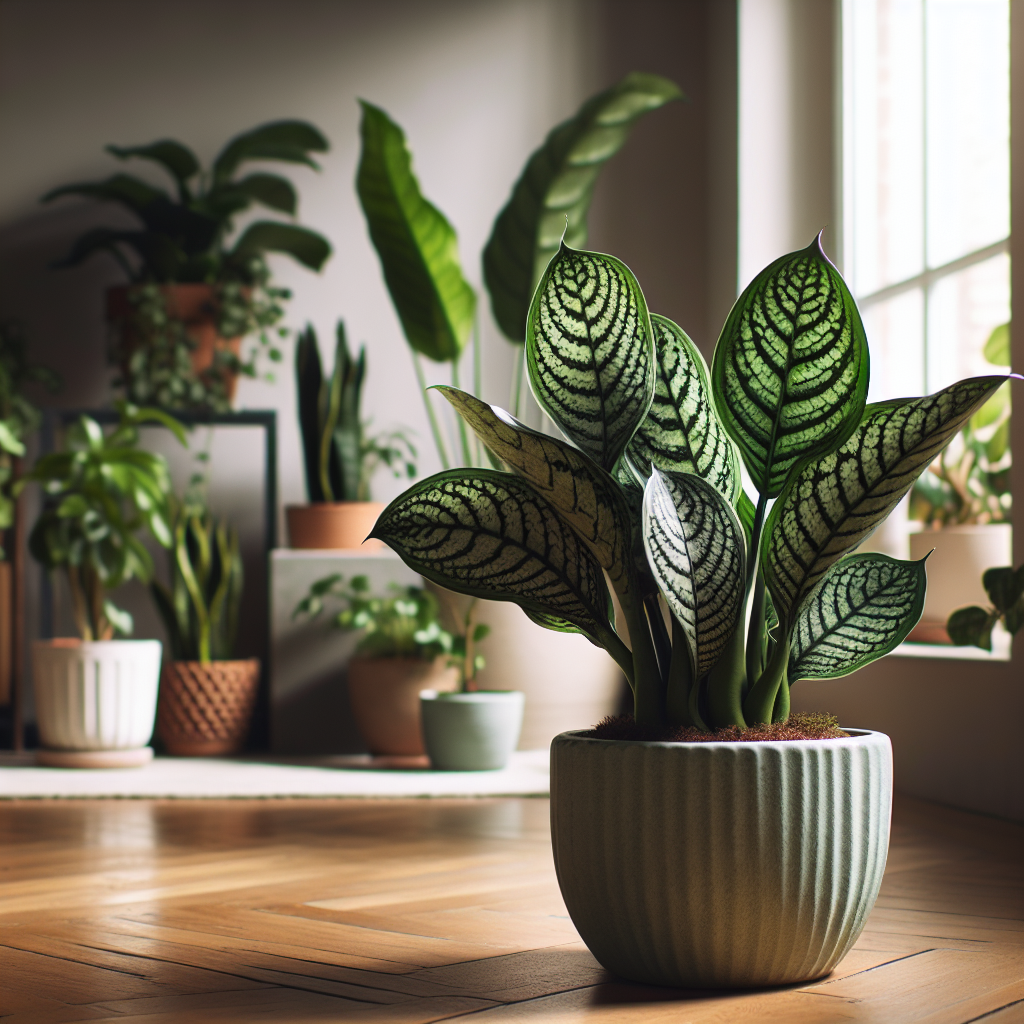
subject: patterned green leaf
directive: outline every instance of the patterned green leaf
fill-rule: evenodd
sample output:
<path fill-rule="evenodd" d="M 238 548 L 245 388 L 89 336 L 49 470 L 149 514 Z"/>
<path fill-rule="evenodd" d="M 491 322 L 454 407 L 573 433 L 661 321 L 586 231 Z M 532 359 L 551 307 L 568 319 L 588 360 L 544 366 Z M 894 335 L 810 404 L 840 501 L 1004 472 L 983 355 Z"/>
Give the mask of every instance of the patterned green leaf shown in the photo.
<path fill-rule="evenodd" d="M 512 475 L 492 470 L 460 470 L 444 471 L 416 484 L 384 509 L 371 534 L 391 546 L 410 567 L 432 581 L 461 593 L 488 599 L 514 601 L 533 614 L 570 622 L 591 639 L 612 650 L 618 643 L 607 618 L 608 594 L 600 566 L 576 535 L 526 482 Z"/>
<path fill-rule="evenodd" d="M 919 476 L 988 396 L 1006 379 L 1001 375 L 964 380 L 931 396 L 880 403 L 869 407 L 854 434 L 837 450 L 819 459 L 808 459 L 796 469 L 768 517 L 762 556 L 766 580 L 783 624 L 792 624 L 797 608 L 836 561 L 859 544 L 893 509 Z"/>
<path fill-rule="evenodd" d="M 650 319 L 642 292 L 630 270 L 613 256 L 572 250 L 563 243 L 538 286 L 528 317 L 526 354 L 530 378 L 536 399 L 569 438 L 609 473 L 651 406 L 654 394 L 654 345 Z"/>
<path fill-rule="evenodd" d="M 680 327 L 663 315 L 650 314 L 656 349 L 655 397 L 652 406 L 628 446 L 628 452 L 634 465 L 646 475 L 652 465 L 659 470 L 692 473 L 709 481 L 733 502 L 738 497 L 741 481 L 738 452 L 723 427 L 712 402 L 706 363 L 696 346 Z"/>
<path fill-rule="evenodd" d="M 653 74 L 631 73 L 613 87 L 589 99 L 574 117 L 552 129 L 542 146 L 532 154 L 509 199 L 497 217 L 483 254 L 484 280 L 489 291 L 495 320 L 508 339 L 521 344 L 524 340 L 527 316 L 536 285 L 563 238 L 575 248 L 584 248 L 587 238 L 586 219 L 596 179 L 607 160 L 621 148 L 638 118 L 683 95 L 674 83 Z"/>
<path fill-rule="evenodd" d="M 742 293 L 728 318 L 716 348 L 712 370 L 713 389 L 726 428 L 738 445 L 754 484 L 763 495 L 777 496 L 792 466 L 801 459 L 832 451 L 855 430 L 865 406 L 869 372 L 868 348 L 862 321 L 844 280 L 822 251 L 819 237 L 806 249 L 784 256 L 763 270 Z"/>
<path fill-rule="evenodd" d="M 622 492 L 616 483 L 584 454 L 570 445 L 525 426 L 504 410 L 491 406 L 456 388 L 441 385 L 435 389 L 444 395 L 492 453 L 526 481 L 555 508 L 564 521 L 573 529 L 608 574 L 613 587 L 621 595 L 629 593 L 627 555 L 629 548 L 629 515 Z"/>
<path fill-rule="evenodd" d="M 702 478 L 688 473 L 662 473 L 655 469 L 647 484 L 644 497 L 643 538 L 649 566 L 670 608 L 686 632 L 698 677 L 713 669 L 738 624 L 743 605 L 745 570 L 743 530 L 731 504 L 716 488 Z"/>
<path fill-rule="evenodd" d="M 542 627 L 556 632 L 575 633 L 580 633 L 580 630 L 568 620 L 552 615 L 524 609 L 525 613 L 533 622 Z"/>
<path fill-rule="evenodd" d="M 903 641 L 919 620 L 923 611 L 926 587 L 925 561 L 901 561 L 882 554 L 870 553 L 847 558 L 835 564 L 801 606 L 793 631 L 787 676 L 790 683 L 802 678 L 825 679 L 847 675 L 890 652 Z"/>
<path fill-rule="evenodd" d="M 955 610 L 949 617 L 946 624 L 946 631 L 952 643 L 957 646 L 975 646 L 988 651 L 992 650 L 992 631 L 1000 616 L 996 611 L 975 606 L 970 606 Z"/>
<path fill-rule="evenodd" d="M 383 110 L 362 101 L 362 149 L 356 184 L 372 241 L 380 259 L 387 286 L 410 347 L 438 363 L 457 359 L 469 338 L 475 313 L 476 296 L 463 276 L 459 262 L 455 231 L 442 213 L 423 197 L 411 166 L 411 157 L 402 130 Z"/>

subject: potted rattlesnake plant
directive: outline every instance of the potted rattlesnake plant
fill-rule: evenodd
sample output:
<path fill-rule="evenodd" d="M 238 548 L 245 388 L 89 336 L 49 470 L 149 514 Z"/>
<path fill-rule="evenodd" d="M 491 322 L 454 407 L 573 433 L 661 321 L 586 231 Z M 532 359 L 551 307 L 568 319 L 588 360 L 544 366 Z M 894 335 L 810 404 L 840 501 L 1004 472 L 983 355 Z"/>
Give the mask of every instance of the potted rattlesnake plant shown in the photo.
<path fill-rule="evenodd" d="M 929 554 L 929 587 L 922 619 L 910 638 L 916 641 L 946 643 L 952 639 L 945 626 L 949 615 L 969 602 L 984 603 L 987 593 L 981 582 L 985 570 L 1004 565 L 1012 558 L 1011 498 L 1010 391 L 1008 383 L 999 388 L 969 420 L 951 443 L 917 480 L 911 492 L 908 516 L 921 527 L 909 537 L 911 559 Z M 986 361 L 998 369 L 1010 367 L 1010 323 L 995 327 L 982 350 Z"/>
<path fill-rule="evenodd" d="M 107 314 L 113 329 L 111 361 L 120 371 L 127 399 L 167 408 L 229 410 L 239 375 L 255 376 L 261 350 L 274 362 L 281 358 L 271 333 L 281 319 L 289 291 L 273 285 L 266 259 L 267 252 L 286 253 L 311 270 L 319 270 L 332 252 L 323 236 L 285 220 L 260 220 L 248 225 L 236 239 L 231 239 L 235 218 L 256 204 L 293 217 L 297 206 L 296 188 L 285 177 L 261 172 L 242 175 L 239 170 L 248 162 L 282 161 L 319 169 L 311 154 L 328 151 L 328 142 L 313 125 L 290 119 L 264 124 L 232 138 L 205 170 L 190 148 L 170 138 L 133 147 L 107 146 L 107 152 L 119 160 L 139 159 L 157 164 L 173 181 L 174 193 L 122 172 L 99 182 L 76 183 L 52 190 L 43 197 L 44 203 L 67 195 L 120 204 L 141 223 L 135 229 L 93 228 L 77 239 L 58 267 L 73 267 L 100 251 L 115 258 L 130 283 L 107 291 Z M 243 336 L 255 333 L 260 343 L 243 359 L 240 346 Z"/>
<path fill-rule="evenodd" d="M 294 548 L 375 550 L 381 542 L 365 540 L 384 505 L 370 500 L 371 479 L 380 466 L 387 466 L 396 476 L 416 477 L 416 451 L 403 430 L 370 434 L 369 423 L 361 418 L 361 399 L 366 370 L 365 345 L 354 359 L 348 348 L 344 323 L 337 323 L 334 366 L 330 377 L 324 378 L 316 333 L 310 325 L 298 336 L 295 357 L 298 410 L 305 475 L 309 504 L 287 506 L 286 511 L 290 544 Z"/>
<path fill-rule="evenodd" d="M 133 577 L 147 583 L 153 575 L 152 558 L 139 536 L 146 532 L 165 548 L 172 542 L 166 501 L 171 485 L 165 458 L 139 449 L 139 426 L 155 422 L 169 428 L 184 445 L 185 433 L 178 421 L 158 410 L 119 404 L 119 422 L 108 434 L 94 419 L 83 415 L 68 429 L 65 449 L 41 456 L 33 468 L 15 487 L 17 493 L 31 482 L 41 483 L 46 503 L 29 537 L 29 552 L 48 570 L 62 572 L 68 585 L 78 637 L 36 641 L 33 647 L 33 676 L 37 720 L 42 747 L 37 756 L 42 764 L 75 767 L 133 766 L 150 760 L 162 644 L 156 640 L 115 639 L 115 634 L 131 635 L 132 616 L 111 601 L 108 594 Z"/>
<path fill-rule="evenodd" d="M 151 593 L 167 632 L 171 657 L 164 663 L 157 714 L 157 735 L 169 753 L 188 756 L 205 756 L 237 753 L 247 739 L 261 674 L 259 658 L 237 659 L 233 656 L 243 590 L 243 566 L 236 529 L 217 518 L 190 494 L 175 510 L 172 541 L 169 552 L 170 587 L 154 579 L 150 585 Z"/>
<path fill-rule="evenodd" d="M 737 300 L 717 343 L 711 372 L 682 328 L 648 311 L 639 283 L 618 259 L 561 246 L 539 282 L 527 320 L 526 351 L 532 391 L 569 441 L 531 430 L 507 413 L 452 387 L 439 389 L 508 471 L 451 469 L 419 482 L 388 506 L 373 531 L 418 572 L 464 594 L 516 602 L 541 626 L 581 632 L 619 661 L 633 688 L 633 719 L 556 737 L 552 747 L 552 840 L 558 878 L 571 918 L 595 956 L 611 971 L 637 981 L 700 987 L 741 987 L 799 982 L 828 973 L 855 941 L 878 892 L 886 856 L 891 794 L 891 748 L 883 734 L 789 720 L 789 687 L 801 679 L 843 676 L 894 649 L 920 617 L 925 593 L 925 564 L 853 551 L 906 493 L 917 476 L 1007 377 L 971 378 L 928 396 L 867 405 L 868 344 L 854 300 L 816 238 L 808 248 L 782 257 L 761 272 Z M 620 601 L 629 643 L 610 620 L 606 576 Z M 748 497 L 739 478 L 741 458 L 757 493 Z"/>

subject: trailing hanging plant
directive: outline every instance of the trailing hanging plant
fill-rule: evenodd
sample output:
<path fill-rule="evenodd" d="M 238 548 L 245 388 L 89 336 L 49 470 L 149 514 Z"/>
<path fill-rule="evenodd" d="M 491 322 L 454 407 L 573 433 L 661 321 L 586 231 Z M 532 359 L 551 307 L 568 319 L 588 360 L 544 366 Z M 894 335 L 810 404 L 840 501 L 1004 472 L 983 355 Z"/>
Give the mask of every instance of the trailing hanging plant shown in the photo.
<path fill-rule="evenodd" d="M 616 658 L 633 687 L 635 721 L 643 728 L 692 725 L 702 730 L 786 720 L 791 684 L 800 679 L 842 677 L 894 649 L 921 616 L 925 589 L 925 564 L 853 551 L 882 521 L 960 428 L 1007 379 L 1004 375 L 967 379 L 930 396 L 865 405 L 869 372 L 867 338 L 854 300 L 816 238 L 809 247 L 778 259 L 756 277 L 737 300 L 718 341 L 711 372 L 684 331 L 665 317 L 649 314 L 640 285 L 616 258 L 561 246 L 547 267 L 531 303 L 526 335 L 527 366 L 535 397 L 570 441 L 544 435 L 456 388 L 439 389 L 508 472 L 466 469 L 442 472 L 413 486 L 386 509 L 372 532 L 426 578 L 462 594 L 517 602 L 531 619 L 551 629 L 582 633 Z M 631 646 L 627 646 L 610 619 L 606 576 L 622 606 Z M 756 491 L 756 501 L 745 494 L 738 471 L 741 457 Z"/>
<path fill-rule="evenodd" d="M 134 577 L 147 584 L 153 575 L 153 559 L 138 535 L 146 530 L 163 548 L 172 543 L 167 504 L 170 480 L 165 458 L 138 448 L 140 425 L 157 422 L 170 429 L 182 444 L 186 443 L 184 428 L 178 421 L 159 410 L 119 403 L 119 422 L 109 434 L 92 418 L 83 415 L 68 430 L 65 450 L 40 456 L 32 470 L 14 487 L 17 493 L 33 480 L 43 486 L 45 506 L 29 537 L 29 551 L 46 569 L 64 571 L 70 588 L 75 623 L 82 640 L 107 640 L 116 633 L 131 634 L 133 627 L 131 615 L 113 604 L 106 594 Z"/>
<path fill-rule="evenodd" d="M 295 361 L 299 417 L 308 496 L 312 503 L 370 500 L 370 482 L 379 466 L 387 466 L 397 478 L 403 475 L 411 480 L 416 474 L 416 450 L 403 431 L 369 434 L 369 423 L 361 418 L 361 397 L 366 368 L 365 345 L 355 360 L 349 351 L 343 321 L 337 323 L 334 367 L 330 378 L 324 378 L 316 333 L 310 324 L 297 338 Z"/>

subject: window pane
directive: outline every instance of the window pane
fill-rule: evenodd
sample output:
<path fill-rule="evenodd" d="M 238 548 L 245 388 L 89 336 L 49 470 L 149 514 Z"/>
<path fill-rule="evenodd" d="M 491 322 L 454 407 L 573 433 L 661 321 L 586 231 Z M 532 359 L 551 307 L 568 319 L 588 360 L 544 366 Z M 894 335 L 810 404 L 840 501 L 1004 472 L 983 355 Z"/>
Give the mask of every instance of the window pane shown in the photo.
<path fill-rule="evenodd" d="M 845 110 L 853 129 L 846 137 L 851 150 L 846 166 L 851 177 L 852 201 L 847 207 L 852 218 L 851 283 L 856 295 L 864 295 L 923 271 L 923 144 L 923 25 L 921 0 L 858 0 L 844 4 L 845 28 L 852 38 L 848 52 L 852 70 Z"/>
<path fill-rule="evenodd" d="M 928 305 L 927 391 L 933 392 L 963 378 L 1001 372 L 984 359 L 983 348 L 993 328 L 1010 320 L 1010 263 L 1008 255 L 1001 255 L 939 280 L 930 289 Z"/>
<path fill-rule="evenodd" d="M 923 291 L 916 289 L 883 302 L 874 303 L 862 311 L 869 344 L 871 363 L 871 377 L 868 401 L 873 402 L 922 394 L 924 390 L 924 306 Z"/>
<path fill-rule="evenodd" d="M 929 266 L 938 266 L 1005 238 L 1009 233 L 1009 7 L 1006 0 L 926 0 L 927 69 L 927 253 Z"/>

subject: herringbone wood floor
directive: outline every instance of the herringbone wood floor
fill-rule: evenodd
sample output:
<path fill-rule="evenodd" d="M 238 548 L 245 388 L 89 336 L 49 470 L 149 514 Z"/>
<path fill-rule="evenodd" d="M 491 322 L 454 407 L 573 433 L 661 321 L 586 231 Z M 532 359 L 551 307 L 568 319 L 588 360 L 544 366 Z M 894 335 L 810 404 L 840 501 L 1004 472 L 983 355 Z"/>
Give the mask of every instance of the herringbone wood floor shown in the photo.
<path fill-rule="evenodd" d="M 7 1024 L 77 1021 L 318 1023 L 332 1021 L 410 1024 L 464 1017 L 485 1024 L 508 1021 L 709 1022 L 936 1024 L 1024 1022 L 1024 974 L 1021 873 L 1022 833 L 1017 826 L 904 800 L 897 803 L 892 850 L 881 898 L 859 943 L 833 976 L 818 983 L 766 993 L 690 993 L 625 984 L 604 973 L 579 941 L 558 894 L 548 845 L 547 800 L 506 799 L 450 801 L 0 802 L 0 1020 Z"/>

